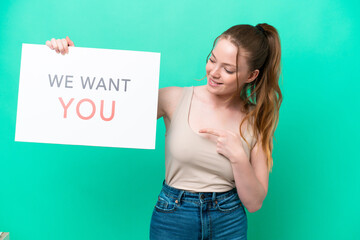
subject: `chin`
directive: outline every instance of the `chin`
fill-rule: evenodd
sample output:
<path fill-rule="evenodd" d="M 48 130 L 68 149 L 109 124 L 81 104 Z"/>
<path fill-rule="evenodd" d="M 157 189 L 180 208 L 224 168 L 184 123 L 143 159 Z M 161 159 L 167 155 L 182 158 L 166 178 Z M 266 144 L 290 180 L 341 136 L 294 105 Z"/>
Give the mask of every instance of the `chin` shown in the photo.
<path fill-rule="evenodd" d="M 213 87 L 208 84 L 206 86 L 208 92 L 214 95 L 224 97 L 230 97 L 236 92 L 229 91 L 229 89 L 223 88 L 224 86 L 219 87 L 215 88 Z"/>
<path fill-rule="evenodd" d="M 219 89 L 216 89 L 210 85 L 209 84 L 208 82 L 206 86 L 206 87 L 209 92 L 218 92 Z"/>
<path fill-rule="evenodd" d="M 207 87 L 207 91 L 215 95 L 223 95 L 223 93 L 222 89 L 218 88 L 215 88 L 211 86 L 208 84 L 207 83 L 206 89 Z"/>

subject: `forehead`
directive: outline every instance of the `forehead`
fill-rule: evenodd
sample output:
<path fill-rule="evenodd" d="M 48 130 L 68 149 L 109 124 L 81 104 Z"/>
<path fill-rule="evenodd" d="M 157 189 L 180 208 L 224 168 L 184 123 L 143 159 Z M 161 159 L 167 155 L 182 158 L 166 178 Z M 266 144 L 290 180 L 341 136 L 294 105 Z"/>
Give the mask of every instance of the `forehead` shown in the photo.
<path fill-rule="evenodd" d="M 238 51 L 238 47 L 233 43 L 229 40 L 224 38 L 220 38 L 216 44 L 213 50 L 215 57 L 220 59 L 221 61 L 225 61 L 234 65 L 236 65 L 236 56 Z M 239 56 L 238 61 L 239 65 L 246 64 L 246 58 L 248 54 L 247 53 L 243 48 L 239 47 Z"/>

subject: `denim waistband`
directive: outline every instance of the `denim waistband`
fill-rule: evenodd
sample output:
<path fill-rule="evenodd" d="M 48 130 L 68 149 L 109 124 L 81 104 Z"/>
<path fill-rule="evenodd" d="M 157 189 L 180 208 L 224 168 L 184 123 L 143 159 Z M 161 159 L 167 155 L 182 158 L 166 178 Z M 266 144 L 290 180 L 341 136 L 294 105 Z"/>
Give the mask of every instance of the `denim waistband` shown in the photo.
<path fill-rule="evenodd" d="M 237 193 L 236 187 L 228 191 L 224 192 L 192 192 L 172 187 L 166 184 L 166 183 L 165 179 L 163 182 L 162 191 L 163 191 L 168 195 L 172 197 L 180 200 L 180 198 L 181 198 L 193 201 L 197 200 L 201 200 L 202 202 L 211 201 L 219 201 L 230 196 L 234 194 L 238 194 Z"/>

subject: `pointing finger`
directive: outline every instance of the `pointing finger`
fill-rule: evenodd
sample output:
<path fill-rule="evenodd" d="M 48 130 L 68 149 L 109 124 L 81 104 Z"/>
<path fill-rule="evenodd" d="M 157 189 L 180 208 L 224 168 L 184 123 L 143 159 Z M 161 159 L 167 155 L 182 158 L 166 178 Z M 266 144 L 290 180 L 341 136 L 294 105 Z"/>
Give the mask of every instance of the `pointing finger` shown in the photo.
<path fill-rule="evenodd" d="M 221 135 L 220 131 L 210 128 L 203 128 L 205 129 L 201 129 L 200 128 L 199 133 L 206 133 L 214 135 L 220 137 L 218 136 L 222 136 Z"/>

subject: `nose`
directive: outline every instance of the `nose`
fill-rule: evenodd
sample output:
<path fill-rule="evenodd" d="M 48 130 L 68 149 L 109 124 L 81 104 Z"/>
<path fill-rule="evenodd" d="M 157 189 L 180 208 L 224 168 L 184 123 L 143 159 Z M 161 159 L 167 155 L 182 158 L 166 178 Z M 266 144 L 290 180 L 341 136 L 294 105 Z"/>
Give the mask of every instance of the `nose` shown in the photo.
<path fill-rule="evenodd" d="M 210 73 L 211 77 L 215 78 L 219 78 L 220 76 L 220 70 L 218 66 L 214 66 L 211 70 Z"/>

